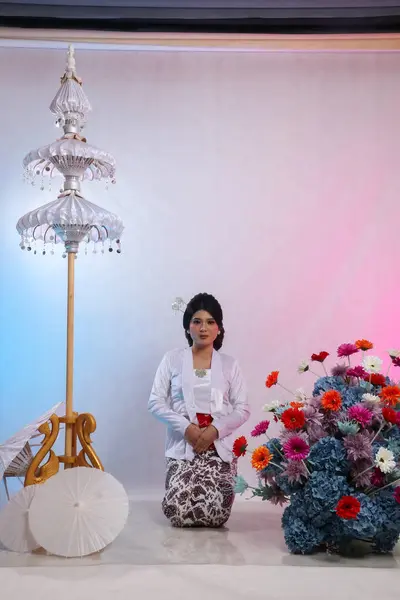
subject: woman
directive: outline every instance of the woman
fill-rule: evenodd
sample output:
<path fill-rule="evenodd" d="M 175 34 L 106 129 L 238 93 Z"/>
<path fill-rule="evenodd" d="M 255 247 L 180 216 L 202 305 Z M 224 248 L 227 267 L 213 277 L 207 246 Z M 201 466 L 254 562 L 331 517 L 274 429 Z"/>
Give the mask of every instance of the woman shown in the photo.
<path fill-rule="evenodd" d="M 220 304 L 212 295 L 202 293 L 195 296 L 188 304 L 183 317 L 183 324 L 189 348 L 170 351 L 164 357 L 157 371 L 149 401 L 149 411 L 167 425 L 166 454 L 167 462 L 166 491 L 162 506 L 165 515 L 175 527 L 221 527 L 229 519 L 234 498 L 234 477 L 236 473 L 236 463 L 232 456 L 233 434 L 249 417 L 246 387 L 238 364 L 233 358 L 218 352 L 224 340 L 223 314 Z"/>

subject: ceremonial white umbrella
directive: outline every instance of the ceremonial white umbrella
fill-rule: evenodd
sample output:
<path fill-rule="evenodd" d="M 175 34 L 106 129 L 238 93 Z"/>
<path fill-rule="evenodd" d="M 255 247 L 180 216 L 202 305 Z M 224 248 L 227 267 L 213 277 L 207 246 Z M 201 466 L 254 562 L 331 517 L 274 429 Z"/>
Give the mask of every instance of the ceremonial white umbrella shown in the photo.
<path fill-rule="evenodd" d="M 129 510 L 129 501 L 123 486 L 111 475 L 97 469 L 78 467 L 77 468 L 61 471 L 50 479 L 37 490 L 29 512 L 29 523 L 33 536 L 42 547 L 51 554 L 66 557 L 81 557 L 100 551 L 115 540 L 125 526 Z"/>
<path fill-rule="evenodd" d="M 0 542 L 8 549 L 17 552 L 30 552 L 40 547 L 36 542 L 30 530 L 28 519 L 30 507 L 38 486 L 34 485 L 20 489 L 18 493 L 14 495 L 0 513 Z"/>

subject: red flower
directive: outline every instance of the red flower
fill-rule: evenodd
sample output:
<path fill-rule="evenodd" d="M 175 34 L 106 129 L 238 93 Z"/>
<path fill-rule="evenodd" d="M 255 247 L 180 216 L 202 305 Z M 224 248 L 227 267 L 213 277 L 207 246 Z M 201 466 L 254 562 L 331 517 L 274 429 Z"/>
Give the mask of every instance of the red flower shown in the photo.
<path fill-rule="evenodd" d="M 300 409 L 304 407 L 304 402 L 297 401 L 293 401 L 289 403 L 292 408 L 295 408 Z"/>
<path fill-rule="evenodd" d="M 312 354 L 311 359 L 313 361 L 322 363 L 329 355 L 329 353 L 325 351 L 321 351 L 320 353 L 316 354 Z"/>
<path fill-rule="evenodd" d="M 384 476 L 378 467 L 374 468 L 371 477 L 371 484 L 376 487 L 380 487 L 383 485 L 384 481 Z"/>
<path fill-rule="evenodd" d="M 305 422 L 305 416 L 303 412 L 296 408 L 289 408 L 283 412 L 281 416 L 281 420 L 284 425 L 286 429 L 293 430 L 300 429 L 304 426 Z"/>
<path fill-rule="evenodd" d="M 279 371 L 272 371 L 268 376 L 265 384 L 267 388 L 271 388 L 272 386 L 276 385 L 278 381 Z"/>
<path fill-rule="evenodd" d="M 400 388 L 396 385 L 390 385 L 383 388 L 379 394 L 381 399 L 384 403 L 388 405 L 395 406 L 400 400 Z"/>
<path fill-rule="evenodd" d="M 233 454 L 238 458 L 245 455 L 247 450 L 248 444 L 247 440 L 244 436 L 240 436 L 242 437 L 237 438 L 234 443 L 233 446 Z"/>
<path fill-rule="evenodd" d="M 356 341 L 355 344 L 357 348 L 363 351 L 365 351 L 369 350 L 373 348 L 373 344 L 369 341 L 365 339 L 361 339 Z"/>
<path fill-rule="evenodd" d="M 400 504 L 400 487 L 396 487 L 394 494 L 394 499 L 395 497 L 396 502 Z"/>
<path fill-rule="evenodd" d="M 364 378 L 365 381 L 371 381 L 372 385 L 379 387 L 379 386 L 384 387 L 386 384 L 386 380 L 384 376 L 385 375 L 379 374 L 374 373 L 372 374 L 367 374 Z"/>
<path fill-rule="evenodd" d="M 336 513 L 340 518 L 348 520 L 356 518 L 360 511 L 361 505 L 358 499 L 352 496 L 343 496 L 339 501 L 336 507 Z"/>
<path fill-rule="evenodd" d="M 341 395 L 338 391 L 334 390 L 329 390 L 324 393 L 321 400 L 321 404 L 324 409 L 329 410 L 336 412 L 341 408 L 342 404 L 342 399 Z"/>
<path fill-rule="evenodd" d="M 382 410 L 382 414 L 384 418 L 388 423 L 395 424 L 397 423 L 397 413 L 394 409 L 386 407 L 385 406 Z"/>

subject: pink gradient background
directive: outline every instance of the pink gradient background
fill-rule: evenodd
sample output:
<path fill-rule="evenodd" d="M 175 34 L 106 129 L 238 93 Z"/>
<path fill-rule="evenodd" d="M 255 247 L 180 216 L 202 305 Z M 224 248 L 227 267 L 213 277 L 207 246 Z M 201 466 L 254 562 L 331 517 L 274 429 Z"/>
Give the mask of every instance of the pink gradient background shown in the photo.
<path fill-rule="evenodd" d="M 86 198 L 121 214 L 126 226 L 122 256 L 85 256 L 77 262 L 76 409 L 94 412 L 98 421 L 96 445 L 107 469 L 135 490 L 163 486 L 163 429 L 147 415 L 147 398 L 156 366 L 164 351 L 185 343 L 180 321 L 170 310 L 172 298 L 207 291 L 217 295 L 225 309 L 226 351 L 239 358 L 249 383 L 253 416 L 244 434 L 262 417 L 261 405 L 280 396 L 276 388 L 268 392 L 263 385 L 268 371 L 279 368 L 285 386 L 311 388 L 313 377 L 295 373 L 299 361 L 323 349 L 333 353 L 339 344 L 365 336 L 375 342 L 377 353 L 399 344 L 398 291 L 400 96 L 400 55 L 395 53 L 291 53 L 281 54 L 81 51 L 77 53 L 77 63 L 94 110 L 85 133 L 90 142 L 112 152 L 118 160 L 118 185 L 108 192 L 96 184 L 83 186 Z M 64 397 L 65 262 L 60 258 L 29 256 L 19 251 L 15 223 L 23 213 L 56 197 L 57 185 L 51 194 L 24 185 L 20 178 L 22 157 L 31 149 L 58 137 L 47 108 L 57 88 L 64 64 L 64 50 L 0 48 L 2 136 L 0 162 L 2 166 L 1 339 L 0 439 Z"/>

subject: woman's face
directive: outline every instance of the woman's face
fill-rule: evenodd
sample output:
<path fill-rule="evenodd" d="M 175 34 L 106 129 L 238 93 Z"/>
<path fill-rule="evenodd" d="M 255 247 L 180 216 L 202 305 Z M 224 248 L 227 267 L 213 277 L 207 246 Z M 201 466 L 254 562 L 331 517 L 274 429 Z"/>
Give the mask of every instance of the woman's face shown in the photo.
<path fill-rule="evenodd" d="M 200 310 L 193 315 L 190 324 L 189 332 L 195 346 L 200 347 L 212 346 L 219 333 L 219 328 L 215 320 L 209 312 L 202 310 Z"/>

